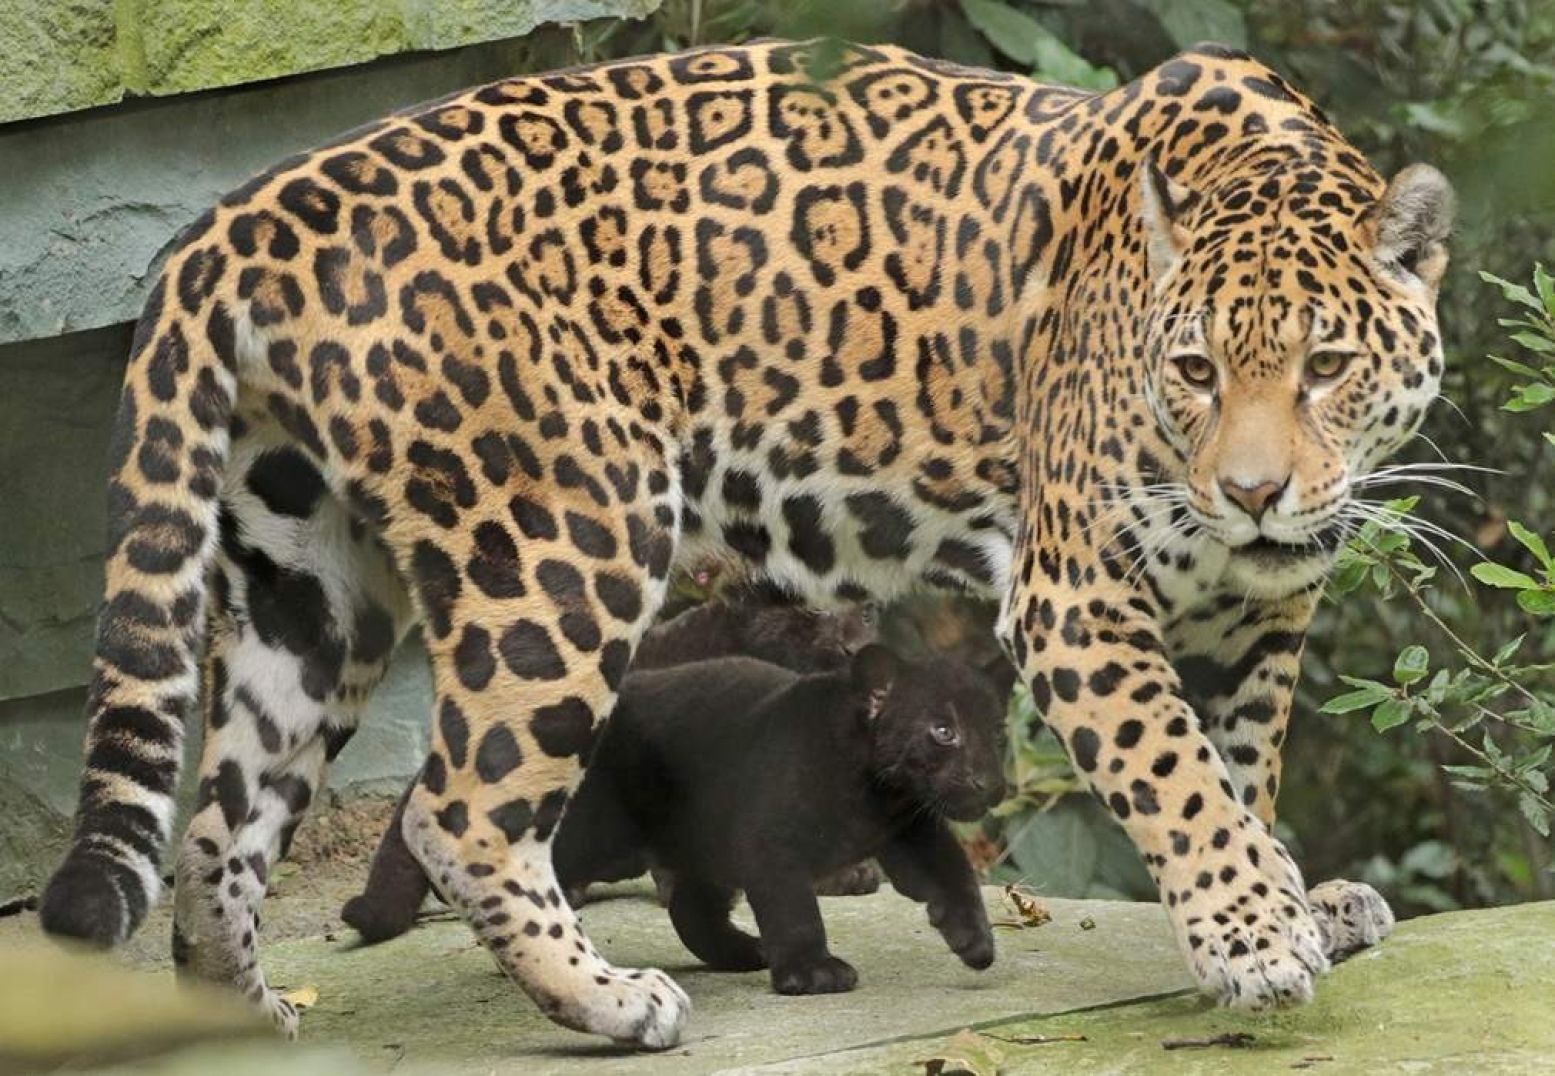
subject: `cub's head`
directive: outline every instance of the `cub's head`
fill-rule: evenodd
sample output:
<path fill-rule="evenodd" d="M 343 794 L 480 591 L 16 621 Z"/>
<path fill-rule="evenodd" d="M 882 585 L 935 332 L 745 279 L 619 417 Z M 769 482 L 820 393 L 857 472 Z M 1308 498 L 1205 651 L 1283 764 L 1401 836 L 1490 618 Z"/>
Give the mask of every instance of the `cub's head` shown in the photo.
<path fill-rule="evenodd" d="M 852 659 L 851 673 L 871 735 L 873 776 L 884 785 L 899 791 L 914 802 L 958 821 L 973 821 L 1004 799 L 1005 712 L 1014 674 L 1006 662 L 993 674 L 956 660 L 938 657 L 914 662 L 905 662 L 884 646 L 869 645 Z"/>
<path fill-rule="evenodd" d="M 1201 533 L 1229 549 L 1228 581 L 1252 594 L 1276 596 L 1316 583 L 1345 536 L 1366 518 L 1358 493 L 1362 480 L 1414 433 L 1436 393 L 1443 365 L 1435 308 L 1455 206 L 1451 187 L 1437 170 L 1420 164 L 1405 169 L 1378 196 L 1376 179 L 1353 152 L 1332 151 L 1322 166 L 1302 157 L 1268 160 L 1201 193 L 1174 181 L 1152 162 L 1141 170 L 1140 205 L 1149 277 L 1145 343 L 1150 373 L 1146 394 L 1161 430 L 1183 462 L 1161 478 L 1182 483 L 1184 508 Z"/>

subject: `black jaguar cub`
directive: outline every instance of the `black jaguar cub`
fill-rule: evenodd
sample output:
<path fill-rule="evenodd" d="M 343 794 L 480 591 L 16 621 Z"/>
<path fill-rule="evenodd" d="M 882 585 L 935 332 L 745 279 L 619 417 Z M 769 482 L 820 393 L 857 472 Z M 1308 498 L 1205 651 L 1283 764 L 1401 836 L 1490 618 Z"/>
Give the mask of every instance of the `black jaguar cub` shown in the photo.
<path fill-rule="evenodd" d="M 900 893 L 927 904 L 930 920 L 965 964 L 982 970 L 995 958 L 992 937 L 974 874 L 944 819 L 976 820 L 1004 796 L 1002 733 L 1008 688 L 968 665 L 941 657 L 906 664 L 881 645 L 861 649 L 848 668 L 802 675 L 749 658 L 726 658 L 627 675 L 613 715 L 556 838 L 553 853 L 558 879 L 566 886 L 620 877 L 618 864 L 648 859 L 674 872 L 671 919 L 685 946 L 714 968 L 739 971 L 770 967 L 773 988 L 783 994 L 842 992 L 857 985 L 853 967 L 829 953 L 813 882 L 827 872 L 874 855 Z M 751 937 L 729 922 L 735 893 L 745 891 L 762 938 Z"/>
<path fill-rule="evenodd" d="M 877 610 L 867 603 L 820 611 L 798 603 L 792 595 L 772 586 L 739 585 L 728 588 L 719 597 L 688 609 L 650 628 L 641 642 L 632 665 L 637 670 L 661 668 L 717 657 L 744 655 L 802 673 L 846 666 L 852 654 L 876 639 Z M 406 790 L 376 849 L 363 892 L 344 903 L 340 916 L 370 944 L 398 937 L 412 927 L 417 912 L 432 886 L 407 846 L 402 829 Z M 871 863 L 856 863 L 820 881 L 816 890 L 824 894 L 843 895 L 872 892 L 879 886 L 879 875 Z M 644 856 L 631 863 L 621 862 L 618 877 L 635 877 L 648 867 Z M 662 870 L 654 871 L 662 899 L 667 900 L 671 880 Z M 586 896 L 579 887 L 567 896 L 575 907 Z"/>

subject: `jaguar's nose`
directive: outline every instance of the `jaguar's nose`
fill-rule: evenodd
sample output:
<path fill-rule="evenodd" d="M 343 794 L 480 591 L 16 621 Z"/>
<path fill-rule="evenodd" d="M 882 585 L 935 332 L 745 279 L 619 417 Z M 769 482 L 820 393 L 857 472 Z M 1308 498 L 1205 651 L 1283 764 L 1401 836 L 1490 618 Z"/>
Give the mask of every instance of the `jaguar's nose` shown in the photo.
<path fill-rule="evenodd" d="M 1236 504 L 1256 522 L 1260 521 L 1270 507 L 1284 491 L 1289 481 L 1288 477 L 1282 481 L 1264 480 L 1249 484 L 1237 479 L 1227 478 L 1220 479 L 1220 487 L 1225 496 Z"/>

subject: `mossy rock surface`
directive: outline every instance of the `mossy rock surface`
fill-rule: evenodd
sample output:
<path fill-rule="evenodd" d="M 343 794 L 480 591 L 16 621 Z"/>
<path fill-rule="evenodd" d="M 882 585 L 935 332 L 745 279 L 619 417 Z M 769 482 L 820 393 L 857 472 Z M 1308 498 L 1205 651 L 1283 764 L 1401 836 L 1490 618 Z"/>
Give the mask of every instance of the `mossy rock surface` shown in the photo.
<path fill-rule="evenodd" d="M 979 1027 L 976 1039 L 936 1036 L 755 1068 L 746 1071 L 862 1074 L 925 1071 L 922 1062 L 981 1049 L 996 1059 L 998 1073 L 1168 1073 L 1201 1076 L 1301 1071 L 1323 1074 L 1555 1073 L 1555 902 L 1425 917 L 1406 922 L 1379 948 L 1340 965 L 1320 982 L 1316 1000 L 1306 1007 L 1267 1014 L 1232 1014 L 1193 994 Z"/>

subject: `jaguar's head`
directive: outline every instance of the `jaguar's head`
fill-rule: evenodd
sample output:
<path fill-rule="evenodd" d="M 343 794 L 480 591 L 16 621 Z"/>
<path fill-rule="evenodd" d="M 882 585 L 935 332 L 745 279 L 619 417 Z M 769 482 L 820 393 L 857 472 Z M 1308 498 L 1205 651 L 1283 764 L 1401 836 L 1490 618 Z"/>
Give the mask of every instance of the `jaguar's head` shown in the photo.
<path fill-rule="evenodd" d="M 1453 214 L 1453 193 L 1442 173 L 1422 164 L 1405 168 L 1380 194 L 1362 171 L 1297 161 L 1275 162 L 1199 193 L 1170 179 L 1152 162 L 1142 172 L 1141 203 L 1151 295 L 1145 340 L 1151 373 L 1146 397 L 1179 462 L 1168 477 L 1185 487 L 1184 506 L 1201 533 L 1229 550 L 1228 581 L 1249 593 L 1274 596 L 1310 586 L 1321 578 L 1344 537 L 1369 511 L 1358 499 L 1358 484 L 1414 433 L 1436 393 L 1444 364 L 1435 308 Z"/>

